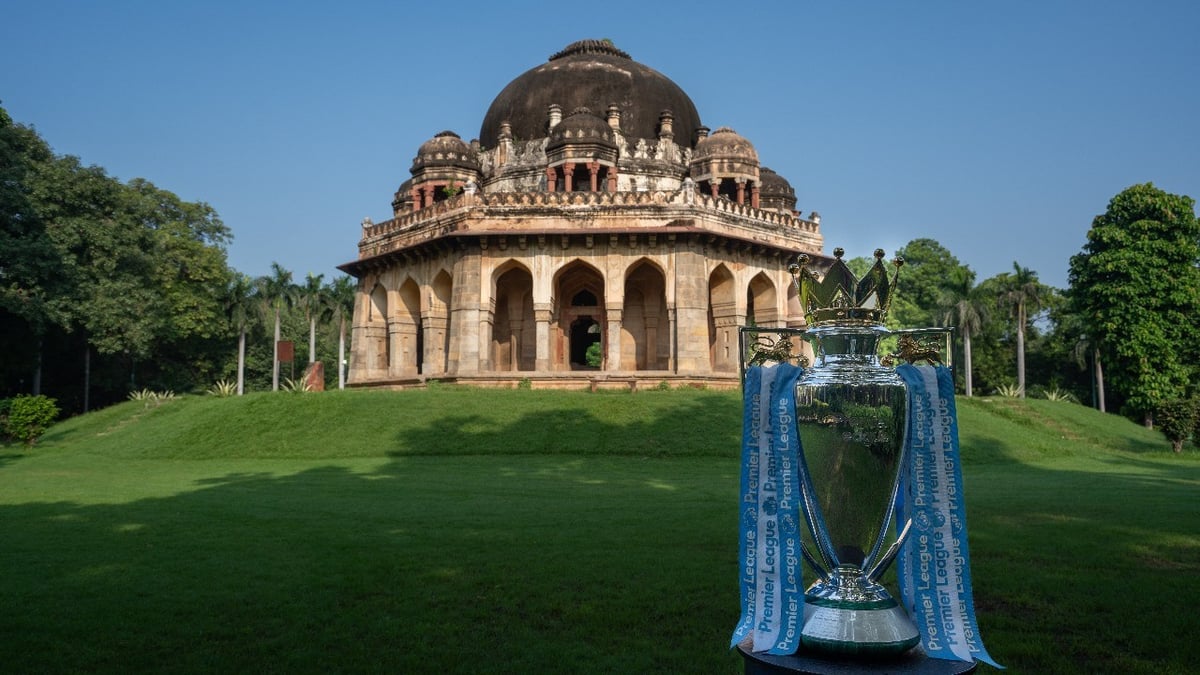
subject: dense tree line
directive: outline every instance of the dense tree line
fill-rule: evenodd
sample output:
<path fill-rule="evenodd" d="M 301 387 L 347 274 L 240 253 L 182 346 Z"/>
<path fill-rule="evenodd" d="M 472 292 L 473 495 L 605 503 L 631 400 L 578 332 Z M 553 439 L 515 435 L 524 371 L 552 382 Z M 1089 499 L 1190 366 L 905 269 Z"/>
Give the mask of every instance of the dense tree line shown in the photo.
<path fill-rule="evenodd" d="M 42 393 L 58 399 L 65 412 L 74 413 L 120 401 L 137 388 L 183 392 L 204 391 L 218 380 L 244 377 L 249 390 L 272 387 L 274 332 L 298 342 L 296 353 L 302 364 L 315 358 L 333 366 L 337 361 L 338 327 L 333 319 L 346 316 L 352 298 L 352 282 L 344 277 L 328 282 L 310 275 L 302 290 L 292 283 L 291 274 L 276 265 L 272 276 L 252 280 L 228 267 L 225 248 L 233 236 L 209 204 L 185 201 L 141 178 L 122 183 L 97 166 L 83 166 L 77 157 L 56 155 L 34 129 L 16 123 L 0 107 L 0 354 L 0 399 L 22 393 Z M 327 386 L 338 386 L 338 368 L 327 368 Z M 283 376 L 298 375 L 285 363 Z"/>

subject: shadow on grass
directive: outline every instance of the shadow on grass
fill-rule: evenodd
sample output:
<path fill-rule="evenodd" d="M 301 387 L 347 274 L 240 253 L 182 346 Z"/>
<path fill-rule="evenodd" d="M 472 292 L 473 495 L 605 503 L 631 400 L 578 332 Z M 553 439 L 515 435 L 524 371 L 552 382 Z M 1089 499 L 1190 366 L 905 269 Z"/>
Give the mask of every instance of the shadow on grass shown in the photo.
<path fill-rule="evenodd" d="M 501 428 L 473 431 L 469 414 L 405 437 L 401 446 L 428 448 L 419 455 L 323 463 L 274 460 L 270 470 L 237 471 L 238 461 L 212 461 L 213 475 L 185 475 L 173 495 L 85 505 L 70 499 L 120 501 L 114 476 L 89 476 L 80 496 L 0 506 L 0 577 L 0 648 L 8 672 L 558 672 L 741 672 L 740 660 L 725 648 L 736 614 L 736 442 L 725 459 L 699 458 L 605 457 L 606 442 L 625 443 L 630 434 L 665 434 L 688 423 L 687 416 L 615 426 L 578 418 L 563 420 L 548 412 L 512 420 Z M 588 456 L 510 442 L 495 453 L 503 437 L 527 428 L 572 429 L 580 424 L 599 440 Z M 172 463 L 115 462 L 114 473 L 170 467 Z"/>

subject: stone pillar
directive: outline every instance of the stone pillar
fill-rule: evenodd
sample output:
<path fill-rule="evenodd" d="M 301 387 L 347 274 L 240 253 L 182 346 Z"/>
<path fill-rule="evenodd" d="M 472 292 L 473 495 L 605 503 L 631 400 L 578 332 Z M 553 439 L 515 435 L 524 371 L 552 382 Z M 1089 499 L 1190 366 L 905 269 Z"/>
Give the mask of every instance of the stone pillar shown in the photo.
<path fill-rule="evenodd" d="M 446 362 L 445 339 L 448 329 L 448 318 L 439 306 L 439 310 L 430 310 L 424 315 L 421 323 L 423 332 L 424 352 L 422 360 L 424 365 L 423 370 L 424 374 L 442 374 L 446 372 Z"/>
<path fill-rule="evenodd" d="M 675 277 L 676 291 L 675 301 L 676 313 L 675 317 L 676 333 L 677 372 L 684 374 L 706 374 L 711 372 L 708 344 L 708 274 L 705 256 L 695 252 L 694 245 L 676 253 Z"/>
<path fill-rule="evenodd" d="M 610 167 L 609 166 L 607 178 L 609 192 L 617 192 L 617 181 L 618 169 L 615 165 Z"/>
<path fill-rule="evenodd" d="M 551 362 L 550 325 L 552 314 L 550 303 L 534 303 L 534 312 L 536 327 L 536 356 L 535 369 L 540 372 L 551 370 Z"/>
<path fill-rule="evenodd" d="M 609 371 L 621 370 L 620 349 L 622 307 L 609 304 L 606 309 L 606 343 L 605 347 L 606 361 L 604 370 Z"/>
<path fill-rule="evenodd" d="M 416 323 L 408 317 L 390 317 L 387 323 L 387 333 L 389 348 L 389 361 L 387 365 L 387 374 L 391 377 L 411 376 L 417 374 L 417 362 L 415 353 L 416 341 Z"/>
<path fill-rule="evenodd" d="M 421 208 L 422 200 L 422 194 L 420 188 L 412 187 L 410 191 L 412 203 L 411 208 L 412 211 L 416 211 Z"/>
<path fill-rule="evenodd" d="M 710 179 L 710 183 L 711 195 L 713 199 L 717 199 L 719 194 L 719 190 L 721 182 L 720 178 L 714 176 L 714 177 Z"/>
<path fill-rule="evenodd" d="M 644 369 L 651 370 L 657 370 L 659 364 L 657 350 L 657 328 L 658 316 L 647 316 L 644 318 L 645 326 L 645 350 L 646 356 Z"/>
<path fill-rule="evenodd" d="M 480 342 L 481 262 L 482 251 L 470 251 L 458 259 L 454 265 L 449 327 L 450 334 L 449 351 L 447 358 L 449 374 L 476 373 L 480 371 Z"/>
<path fill-rule="evenodd" d="M 569 192 L 573 191 L 573 175 L 576 164 L 573 162 L 568 162 L 563 164 L 564 178 L 564 191 Z"/>
<path fill-rule="evenodd" d="M 751 207 L 756 209 L 760 208 L 760 197 L 759 186 L 756 184 L 752 184 L 750 193 L 751 201 Z"/>
<path fill-rule="evenodd" d="M 562 121 L 562 107 L 558 104 L 550 104 L 548 107 L 548 128 L 552 130 L 554 128 Z"/>
<path fill-rule="evenodd" d="M 590 192 L 598 192 L 598 174 L 600 167 L 598 161 L 593 161 L 587 164 L 590 175 Z"/>
<path fill-rule="evenodd" d="M 509 331 L 510 335 L 509 350 L 510 371 L 520 371 L 520 363 L 522 351 L 523 320 L 519 319 L 509 319 Z"/>
<path fill-rule="evenodd" d="M 743 205 L 745 202 L 745 180 L 740 178 L 735 180 L 737 188 L 737 196 L 736 200 L 739 205 Z"/>
<path fill-rule="evenodd" d="M 547 189 L 548 192 L 556 192 L 557 176 L 557 169 L 554 167 L 546 167 Z"/>

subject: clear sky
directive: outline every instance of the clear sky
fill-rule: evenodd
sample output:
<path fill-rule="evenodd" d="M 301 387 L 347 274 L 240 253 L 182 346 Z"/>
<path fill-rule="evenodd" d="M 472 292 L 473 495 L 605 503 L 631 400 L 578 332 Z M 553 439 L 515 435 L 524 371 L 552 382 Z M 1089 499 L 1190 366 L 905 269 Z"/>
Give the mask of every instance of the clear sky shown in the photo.
<path fill-rule="evenodd" d="M 1068 258 L 1081 249 L 1092 219 L 1119 190 L 1141 181 L 1200 199 L 1200 4 L 1193 0 L 1128 2 L 936 2 L 440 2 L 203 2 L 41 0 L 8 3 L 0 17 L 0 102 L 18 122 L 33 125 L 58 153 L 76 155 L 123 180 L 142 176 L 186 199 L 211 203 L 235 235 L 229 251 L 230 265 L 253 276 L 265 273 L 274 260 L 303 277 L 307 273 L 337 274 L 335 265 L 354 259 L 363 216 L 383 220 L 420 144 L 445 128 L 474 139 L 490 102 L 508 82 L 575 40 L 609 38 L 633 58 L 669 76 L 691 96 L 706 127 L 730 126 L 754 143 L 764 164 L 791 180 L 803 212 L 819 211 L 827 250 L 843 245 L 851 257 L 925 236 L 938 240 L 983 279 L 1022 264 L 1053 286 L 1066 287 Z"/>

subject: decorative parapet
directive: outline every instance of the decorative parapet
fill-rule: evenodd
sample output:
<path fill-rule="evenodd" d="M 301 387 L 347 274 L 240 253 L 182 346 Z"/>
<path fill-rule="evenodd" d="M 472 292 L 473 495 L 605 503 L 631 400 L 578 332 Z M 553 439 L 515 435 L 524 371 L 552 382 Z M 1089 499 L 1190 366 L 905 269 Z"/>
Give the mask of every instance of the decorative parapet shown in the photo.
<path fill-rule="evenodd" d="M 692 193 L 690 200 L 686 190 L 674 191 L 592 192 L 541 192 L 461 193 L 427 207 L 378 223 L 364 222 L 359 248 L 360 259 L 430 239 L 459 229 L 458 222 L 466 220 L 468 215 L 482 208 L 486 214 L 501 214 L 506 211 L 535 209 L 591 210 L 627 207 L 644 207 L 677 208 L 714 214 L 750 236 L 753 229 L 759 228 L 784 236 L 819 237 L 819 221 L 799 218 L 793 214 L 757 208 L 723 199 Z"/>

